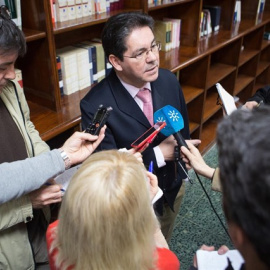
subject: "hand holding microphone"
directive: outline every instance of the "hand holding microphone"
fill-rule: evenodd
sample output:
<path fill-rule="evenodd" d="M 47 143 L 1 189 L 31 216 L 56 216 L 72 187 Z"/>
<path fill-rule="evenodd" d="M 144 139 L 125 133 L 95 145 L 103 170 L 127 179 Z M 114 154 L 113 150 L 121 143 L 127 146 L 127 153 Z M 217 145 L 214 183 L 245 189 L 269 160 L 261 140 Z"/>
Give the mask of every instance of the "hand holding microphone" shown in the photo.
<path fill-rule="evenodd" d="M 204 160 L 199 151 L 193 144 L 188 142 L 189 150 L 184 147 L 181 147 L 181 150 L 184 156 L 183 156 L 182 160 L 186 163 L 186 167 L 189 169 L 193 168 L 195 172 L 196 171 L 199 174 L 210 179 L 212 178 L 215 171 L 215 169 L 207 165 Z"/>

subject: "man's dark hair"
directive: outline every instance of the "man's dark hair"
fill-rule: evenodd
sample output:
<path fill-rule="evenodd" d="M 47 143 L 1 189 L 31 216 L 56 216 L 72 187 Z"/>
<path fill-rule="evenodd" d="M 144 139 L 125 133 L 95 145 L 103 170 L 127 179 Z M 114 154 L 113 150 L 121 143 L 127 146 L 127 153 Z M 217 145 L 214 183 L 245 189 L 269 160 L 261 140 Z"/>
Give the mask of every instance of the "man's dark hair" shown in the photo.
<path fill-rule="evenodd" d="M 224 210 L 227 220 L 236 224 L 242 229 L 254 247 L 260 259 L 269 267 L 270 265 L 270 258 L 269 254 L 270 246 L 270 215 L 269 211 L 270 207 L 270 106 L 264 105 L 251 111 L 245 110 L 237 110 L 219 124 L 217 132 L 217 141 L 219 152 L 220 175 L 223 191 L 223 202 Z"/>
<path fill-rule="evenodd" d="M 26 43 L 24 35 L 20 29 L 17 26 L 11 19 L 8 12 L 6 7 L 1 5 L 0 10 L 0 54 L 18 53 L 18 56 L 23 56 L 26 52 Z"/>
<path fill-rule="evenodd" d="M 112 54 L 119 58 L 123 62 L 123 53 L 127 50 L 126 43 L 126 38 L 130 35 L 133 30 L 137 28 L 141 28 L 147 26 L 153 31 L 154 23 L 153 18 L 146 14 L 138 12 L 127 12 L 121 13 L 110 17 L 106 23 L 102 33 L 102 43 L 106 57 L 108 58 L 110 54 Z"/>

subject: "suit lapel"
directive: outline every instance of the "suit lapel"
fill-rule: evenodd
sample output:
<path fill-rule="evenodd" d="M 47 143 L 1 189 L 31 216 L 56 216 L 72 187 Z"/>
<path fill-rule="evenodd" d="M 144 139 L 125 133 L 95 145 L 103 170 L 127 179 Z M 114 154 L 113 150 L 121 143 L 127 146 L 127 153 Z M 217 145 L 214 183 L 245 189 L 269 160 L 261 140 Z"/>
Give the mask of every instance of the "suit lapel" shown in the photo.
<path fill-rule="evenodd" d="M 152 94 L 153 104 L 153 112 L 157 111 L 157 110 L 166 105 L 166 103 L 164 106 L 164 99 L 163 95 L 162 90 L 158 85 L 155 80 L 155 82 L 151 83 Z"/>
<path fill-rule="evenodd" d="M 117 105 L 119 110 L 123 112 L 125 114 L 139 122 L 148 128 L 150 127 L 150 124 L 148 120 L 138 105 L 131 96 L 121 83 L 115 73 L 115 72 L 112 71 L 109 76 L 109 80 L 108 80 Z"/>

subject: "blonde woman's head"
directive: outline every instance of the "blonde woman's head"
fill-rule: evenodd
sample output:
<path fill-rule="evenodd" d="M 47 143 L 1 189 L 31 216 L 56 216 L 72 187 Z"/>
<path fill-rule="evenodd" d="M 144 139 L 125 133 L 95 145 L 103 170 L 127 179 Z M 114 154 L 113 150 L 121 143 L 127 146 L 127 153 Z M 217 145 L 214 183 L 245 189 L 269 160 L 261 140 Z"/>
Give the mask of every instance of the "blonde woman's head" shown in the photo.
<path fill-rule="evenodd" d="M 56 244 L 59 249 L 58 263 L 65 263 L 62 265 L 75 265 L 75 269 L 93 269 L 97 270 L 120 269 L 153 269 L 154 261 L 154 243 L 155 219 L 150 200 L 145 168 L 133 155 L 113 150 L 96 153 L 86 160 L 74 176 L 64 197 L 59 216 Z"/>

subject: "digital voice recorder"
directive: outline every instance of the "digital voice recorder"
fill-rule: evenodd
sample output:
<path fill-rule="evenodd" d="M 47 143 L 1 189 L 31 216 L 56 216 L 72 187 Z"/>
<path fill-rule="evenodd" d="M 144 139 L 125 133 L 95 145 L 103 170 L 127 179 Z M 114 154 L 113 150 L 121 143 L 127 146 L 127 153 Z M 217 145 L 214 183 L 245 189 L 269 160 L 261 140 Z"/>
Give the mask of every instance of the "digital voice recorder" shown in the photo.
<path fill-rule="evenodd" d="M 105 107 L 101 104 L 95 114 L 92 121 L 91 122 L 86 129 L 85 132 L 89 133 L 93 135 L 99 135 L 100 130 L 105 124 L 109 116 L 111 111 L 113 110 L 112 107 Z"/>

